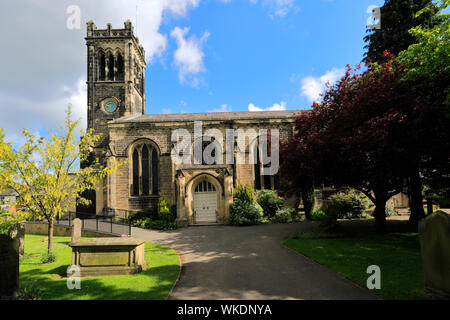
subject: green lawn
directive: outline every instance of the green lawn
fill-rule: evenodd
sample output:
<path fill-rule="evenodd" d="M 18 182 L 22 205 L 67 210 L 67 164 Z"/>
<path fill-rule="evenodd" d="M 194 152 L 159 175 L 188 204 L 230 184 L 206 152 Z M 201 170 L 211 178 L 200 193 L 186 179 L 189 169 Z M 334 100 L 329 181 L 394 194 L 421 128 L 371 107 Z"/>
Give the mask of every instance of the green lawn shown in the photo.
<path fill-rule="evenodd" d="M 379 265 L 381 272 L 381 290 L 372 291 L 388 299 L 423 299 L 424 285 L 419 238 L 417 233 L 377 235 L 358 236 L 354 238 L 316 239 L 290 238 L 284 241 L 285 245 L 309 257 L 323 265 L 366 288 L 366 280 L 370 275 L 366 273 L 367 267 L 371 265 Z"/>
<path fill-rule="evenodd" d="M 54 237 L 54 249 L 57 259 L 54 263 L 40 264 L 41 255 L 46 252 L 47 244 L 44 236 L 26 234 L 25 239 L 25 256 L 20 262 L 20 282 L 21 286 L 31 279 L 37 279 L 38 287 L 45 291 L 43 299 L 69 300 L 76 299 L 113 299 L 130 300 L 165 299 L 177 277 L 180 269 L 178 254 L 173 250 L 164 246 L 149 243 L 145 243 L 145 259 L 149 268 L 144 272 L 134 275 L 102 277 L 89 277 L 81 279 L 81 290 L 68 290 L 66 283 L 67 279 L 61 277 L 71 263 L 71 249 L 68 245 L 71 237 Z"/>

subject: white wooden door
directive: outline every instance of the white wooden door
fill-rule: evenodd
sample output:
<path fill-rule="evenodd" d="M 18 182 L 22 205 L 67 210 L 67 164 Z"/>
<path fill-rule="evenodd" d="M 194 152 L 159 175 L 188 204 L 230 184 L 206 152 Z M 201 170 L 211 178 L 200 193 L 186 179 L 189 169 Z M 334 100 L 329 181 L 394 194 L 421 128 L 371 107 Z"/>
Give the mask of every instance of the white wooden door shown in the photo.
<path fill-rule="evenodd" d="M 195 223 L 206 223 L 217 222 L 217 195 L 216 191 L 214 187 L 211 183 L 204 181 L 199 184 L 196 188 L 194 194 L 194 203 Z"/>

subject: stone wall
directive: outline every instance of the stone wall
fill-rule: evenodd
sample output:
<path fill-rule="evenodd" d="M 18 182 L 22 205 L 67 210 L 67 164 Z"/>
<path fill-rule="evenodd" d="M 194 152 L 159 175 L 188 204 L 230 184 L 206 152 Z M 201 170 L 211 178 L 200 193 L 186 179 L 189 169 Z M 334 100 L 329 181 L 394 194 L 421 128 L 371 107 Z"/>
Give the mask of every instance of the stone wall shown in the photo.
<path fill-rule="evenodd" d="M 26 222 L 25 227 L 25 233 L 27 234 L 48 235 L 48 224 L 43 222 Z M 72 234 L 72 228 L 67 226 L 60 225 L 54 224 L 54 236 L 66 236 L 70 237 Z M 82 237 L 115 237 L 115 235 L 99 232 L 88 230 L 82 230 Z"/>
<path fill-rule="evenodd" d="M 115 203 L 110 202 L 111 207 L 119 209 L 138 209 L 136 203 L 145 203 L 145 198 L 140 201 L 130 196 L 130 186 L 132 183 L 131 174 L 131 155 L 134 143 L 141 141 L 146 139 L 156 145 L 159 150 L 159 196 L 164 196 L 169 199 L 170 205 L 176 205 L 177 199 L 175 192 L 175 173 L 184 166 L 176 166 L 172 163 L 170 154 L 173 147 L 171 140 L 172 131 L 176 129 L 186 129 L 194 139 L 194 122 L 169 122 L 147 123 L 109 124 L 109 128 L 111 140 L 110 147 L 116 159 L 121 160 L 125 159 L 129 162 L 120 168 L 118 173 L 110 180 L 116 183 L 109 188 L 115 193 L 111 197 Z M 281 141 L 291 138 L 293 131 L 292 119 L 278 119 L 259 121 L 255 113 L 255 119 L 248 121 L 235 121 L 233 126 L 223 121 L 215 121 L 203 122 L 203 132 L 210 128 L 218 129 L 222 134 L 225 140 L 226 136 L 226 130 L 231 128 L 247 130 L 253 128 L 258 133 L 260 129 L 278 129 L 280 132 L 280 139 Z M 236 164 L 235 180 L 234 185 L 241 183 L 254 185 L 254 170 L 253 165 L 248 163 L 249 153 L 249 149 L 245 150 L 246 155 L 246 164 Z"/>

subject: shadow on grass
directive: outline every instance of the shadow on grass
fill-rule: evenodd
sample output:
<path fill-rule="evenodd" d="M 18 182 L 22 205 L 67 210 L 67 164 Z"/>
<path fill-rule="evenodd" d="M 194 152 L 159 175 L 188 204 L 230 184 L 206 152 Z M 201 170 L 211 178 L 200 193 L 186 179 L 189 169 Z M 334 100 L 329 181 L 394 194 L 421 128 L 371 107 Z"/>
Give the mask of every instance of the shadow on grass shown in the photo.
<path fill-rule="evenodd" d="M 45 292 L 41 299 L 48 300 L 124 300 L 132 300 L 165 299 L 179 273 L 178 256 L 172 249 L 157 244 L 145 243 L 145 259 L 148 266 L 147 270 L 138 274 L 131 275 L 92 277 L 81 278 L 81 289 L 69 289 L 67 284 L 75 281 L 66 278 L 66 272 L 71 260 L 71 250 L 66 239 L 56 238 L 54 250 L 57 256 L 57 261 L 47 264 L 42 264 L 39 260 L 40 253 L 46 250 L 38 244 L 41 237 L 31 236 L 26 239 L 25 251 L 29 250 L 28 257 L 20 262 L 20 287 L 28 283 L 29 279 L 37 280 L 37 286 Z"/>
<path fill-rule="evenodd" d="M 168 266 L 152 268 L 140 274 L 125 276 L 109 276 L 106 282 L 104 277 L 97 277 L 81 278 L 81 289 L 76 289 L 70 290 L 67 286 L 67 278 L 58 279 L 54 279 L 55 272 L 49 272 L 42 274 L 38 274 L 41 270 L 38 268 L 29 270 L 21 273 L 21 284 L 30 278 L 37 279 L 37 285 L 45 292 L 42 299 L 47 300 L 83 300 L 87 299 L 92 300 L 142 300 L 165 299 L 167 294 L 171 288 L 174 280 L 174 275 L 178 274 L 179 266 Z M 134 288 L 132 284 L 141 283 L 149 283 L 148 278 L 152 278 L 152 285 L 147 287 L 141 285 Z M 131 285 L 127 287 L 120 286 L 127 282 Z"/>

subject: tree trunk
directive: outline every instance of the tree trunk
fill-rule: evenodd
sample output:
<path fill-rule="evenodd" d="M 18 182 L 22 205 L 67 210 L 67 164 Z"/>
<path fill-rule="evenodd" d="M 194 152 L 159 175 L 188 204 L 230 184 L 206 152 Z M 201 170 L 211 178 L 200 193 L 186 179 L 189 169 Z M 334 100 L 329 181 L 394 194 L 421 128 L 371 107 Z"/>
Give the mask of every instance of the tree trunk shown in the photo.
<path fill-rule="evenodd" d="M 387 229 L 386 220 L 386 205 L 387 197 L 380 196 L 376 194 L 375 195 L 376 199 L 375 200 L 375 205 L 374 216 L 375 220 L 376 230 L 379 233 L 386 233 Z"/>
<path fill-rule="evenodd" d="M 313 184 L 308 184 L 310 185 L 304 187 L 301 192 L 302 198 L 303 203 L 305 212 L 305 216 L 307 220 L 311 220 L 312 213 L 314 209 L 315 201 L 315 197 L 314 188 Z"/>
<path fill-rule="evenodd" d="M 54 223 L 53 218 L 50 218 L 48 221 L 49 225 L 48 226 L 48 254 L 52 254 L 53 250 L 53 230 L 54 228 L 53 221 Z"/>
<path fill-rule="evenodd" d="M 417 225 L 419 221 L 425 217 L 425 214 L 423 206 L 422 183 L 420 176 L 418 171 L 415 171 L 410 178 L 408 184 L 408 191 L 410 202 L 409 204 L 411 213 L 409 219 L 409 223 L 413 225 Z"/>
<path fill-rule="evenodd" d="M 433 214 L 433 200 L 431 198 L 427 198 L 427 215 L 429 215 Z"/>

